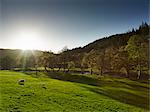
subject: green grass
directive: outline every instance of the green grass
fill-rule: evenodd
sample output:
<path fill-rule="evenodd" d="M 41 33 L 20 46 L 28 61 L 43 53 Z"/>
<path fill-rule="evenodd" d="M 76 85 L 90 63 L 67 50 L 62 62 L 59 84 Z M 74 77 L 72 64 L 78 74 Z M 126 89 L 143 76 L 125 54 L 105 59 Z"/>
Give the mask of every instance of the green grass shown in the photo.
<path fill-rule="evenodd" d="M 145 83 L 138 82 L 125 79 L 119 79 L 108 77 L 96 77 L 89 76 L 81 78 L 81 75 L 74 75 L 75 80 L 70 82 L 69 78 L 72 78 L 68 76 L 68 81 L 63 81 L 46 77 L 43 73 L 37 74 L 41 76 L 41 77 L 36 78 L 34 74 L 34 76 L 19 72 L 5 71 L 0 71 L 0 112 L 64 112 L 120 112 L 143 112 L 148 111 L 149 107 L 148 106 L 149 97 L 148 93 L 149 89 L 149 85 Z M 20 79 L 26 79 L 25 85 L 20 85 L 16 82 Z M 95 86 L 91 86 L 94 82 L 98 84 Z M 82 84 L 82 78 L 86 78 L 85 79 Z M 91 81 L 91 83 L 87 83 Z"/>

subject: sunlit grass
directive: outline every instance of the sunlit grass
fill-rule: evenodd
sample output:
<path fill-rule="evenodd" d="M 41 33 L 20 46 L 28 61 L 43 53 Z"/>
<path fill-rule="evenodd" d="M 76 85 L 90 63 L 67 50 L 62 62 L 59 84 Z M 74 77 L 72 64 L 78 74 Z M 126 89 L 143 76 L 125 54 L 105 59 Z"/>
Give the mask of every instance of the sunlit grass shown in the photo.
<path fill-rule="evenodd" d="M 125 112 L 144 112 L 146 111 L 139 106 L 140 107 L 138 107 L 128 104 L 120 99 L 116 99 L 119 98 L 124 98 L 125 101 L 127 99 L 132 101 L 132 98 L 134 100 L 138 102 L 135 102 L 136 103 L 143 104 L 145 100 L 140 100 L 142 96 L 143 98 L 148 97 L 145 92 L 147 85 L 137 82 L 131 81 L 127 79 L 119 79 L 103 78 L 99 80 L 102 85 L 96 86 L 92 86 L 90 85 L 73 82 L 56 80 L 56 79 L 47 78 L 43 73 L 37 74 L 42 77 L 34 78 L 35 74 L 33 72 L 32 76 L 23 73 L 6 71 L 0 71 L 0 102 L 1 100 L 0 107 L 0 111 L 4 112 L 8 112 L 12 111 L 13 112 L 17 111 L 24 112 L 47 112 L 45 111 L 52 112 L 63 112 L 61 111 L 70 112 Z M 26 80 L 25 85 L 20 85 L 16 82 L 20 79 L 24 79 Z M 139 86 L 143 86 L 138 88 L 134 88 L 128 89 L 130 88 L 132 84 Z M 140 99 L 134 99 L 134 95 L 138 95 Z M 142 90 L 143 91 L 137 90 L 141 88 Z M 143 102 L 139 102 L 137 101 L 143 101 Z M 131 93 L 132 94 L 127 94 L 127 93 Z M 125 98 L 128 97 L 130 98 Z"/>

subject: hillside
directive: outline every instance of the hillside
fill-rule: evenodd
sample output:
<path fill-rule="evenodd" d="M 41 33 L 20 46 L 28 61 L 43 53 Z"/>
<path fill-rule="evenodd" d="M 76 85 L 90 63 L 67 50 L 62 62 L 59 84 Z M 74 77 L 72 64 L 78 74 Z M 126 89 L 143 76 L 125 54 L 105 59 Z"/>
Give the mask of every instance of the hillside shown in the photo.
<path fill-rule="evenodd" d="M 148 39 L 149 31 L 150 26 L 146 23 L 142 23 L 141 27 L 140 25 L 139 28 L 130 30 L 129 32 L 120 34 L 116 34 L 108 37 L 104 37 L 100 39 L 94 41 L 83 47 L 75 48 L 71 50 L 68 50 L 68 52 L 75 53 L 80 53 L 87 52 L 87 53 L 91 51 L 92 49 L 99 50 L 105 48 L 114 46 L 117 47 L 123 46 L 127 45 L 127 43 L 130 37 L 137 34 L 140 35 L 146 35 Z"/>
<path fill-rule="evenodd" d="M 85 68 L 98 69 L 101 71 L 101 75 L 106 72 L 112 72 L 116 71 L 121 72 L 123 71 L 119 71 L 123 68 L 125 68 L 128 75 L 131 74 L 128 72 L 136 72 L 143 69 L 143 70 L 147 71 L 146 73 L 148 74 L 148 67 L 149 59 L 148 60 L 149 54 L 149 40 L 148 42 L 149 36 L 149 31 L 150 27 L 147 23 L 143 23 L 136 29 L 131 29 L 133 30 L 126 33 L 114 35 L 100 39 L 97 40 L 83 47 L 76 48 L 71 50 L 67 50 L 61 54 L 64 57 L 68 58 L 69 61 L 73 61 L 75 64 L 77 68 Z M 140 69 L 139 68 L 139 67 L 137 66 L 144 67 Z"/>
<path fill-rule="evenodd" d="M 149 97 L 147 92 L 149 88 L 147 84 L 134 81 L 131 81 L 127 79 L 119 79 L 106 77 L 98 80 L 101 85 L 97 86 L 93 86 L 79 83 L 64 81 L 53 79 L 47 77 L 42 73 L 40 73 L 39 77 L 35 77 L 35 74 L 29 75 L 24 73 L 8 71 L 0 71 L 0 89 L 1 93 L 0 98 L 1 103 L 0 104 L 0 111 L 3 112 L 36 112 L 47 112 L 45 111 L 52 112 L 76 112 L 74 111 L 83 112 L 93 112 L 91 111 L 98 112 L 121 112 L 145 112 L 148 108 L 148 101 Z M 20 79 L 25 79 L 25 85 L 19 85 L 17 81 Z"/>

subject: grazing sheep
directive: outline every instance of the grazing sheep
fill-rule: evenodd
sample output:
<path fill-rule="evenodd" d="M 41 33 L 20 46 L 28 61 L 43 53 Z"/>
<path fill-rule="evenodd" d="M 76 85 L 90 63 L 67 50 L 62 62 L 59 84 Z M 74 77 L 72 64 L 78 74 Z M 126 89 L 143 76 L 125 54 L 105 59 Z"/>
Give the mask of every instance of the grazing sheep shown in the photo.
<path fill-rule="evenodd" d="M 25 81 L 24 79 L 20 79 L 19 81 L 18 79 L 18 84 L 20 85 L 24 85 Z"/>
<path fill-rule="evenodd" d="M 46 89 L 48 88 L 44 85 L 46 84 L 42 84 L 42 88 Z"/>
<path fill-rule="evenodd" d="M 47 89 L 44 85 L 42 88 Z"/>

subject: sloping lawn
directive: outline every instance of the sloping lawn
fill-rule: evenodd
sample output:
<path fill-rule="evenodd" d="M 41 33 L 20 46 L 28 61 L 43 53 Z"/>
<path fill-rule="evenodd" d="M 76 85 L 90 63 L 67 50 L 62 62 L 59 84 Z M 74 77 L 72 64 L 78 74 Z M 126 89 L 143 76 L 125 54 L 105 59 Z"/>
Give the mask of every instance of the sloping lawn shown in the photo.
<path fill-rule="evenodd" d="M 79 83 L 66 81 L 56 80 L 58 79 L 52 79 L 48 77 L 41 77 L 37 78 L 23 73 L 18 72 L 6 71 L 0 71 L 0 112 L 143 112 L 148 111 L 148 97 L 149 86 L 150 85 L 126 79 L 106 78 L 102 78 L 97 81 L 99 81 L 98 86 L 94 86 L 86 84 Z M 20 85 L 16 82 L 20 79 L 26 79 L 25 85 Z"/>

